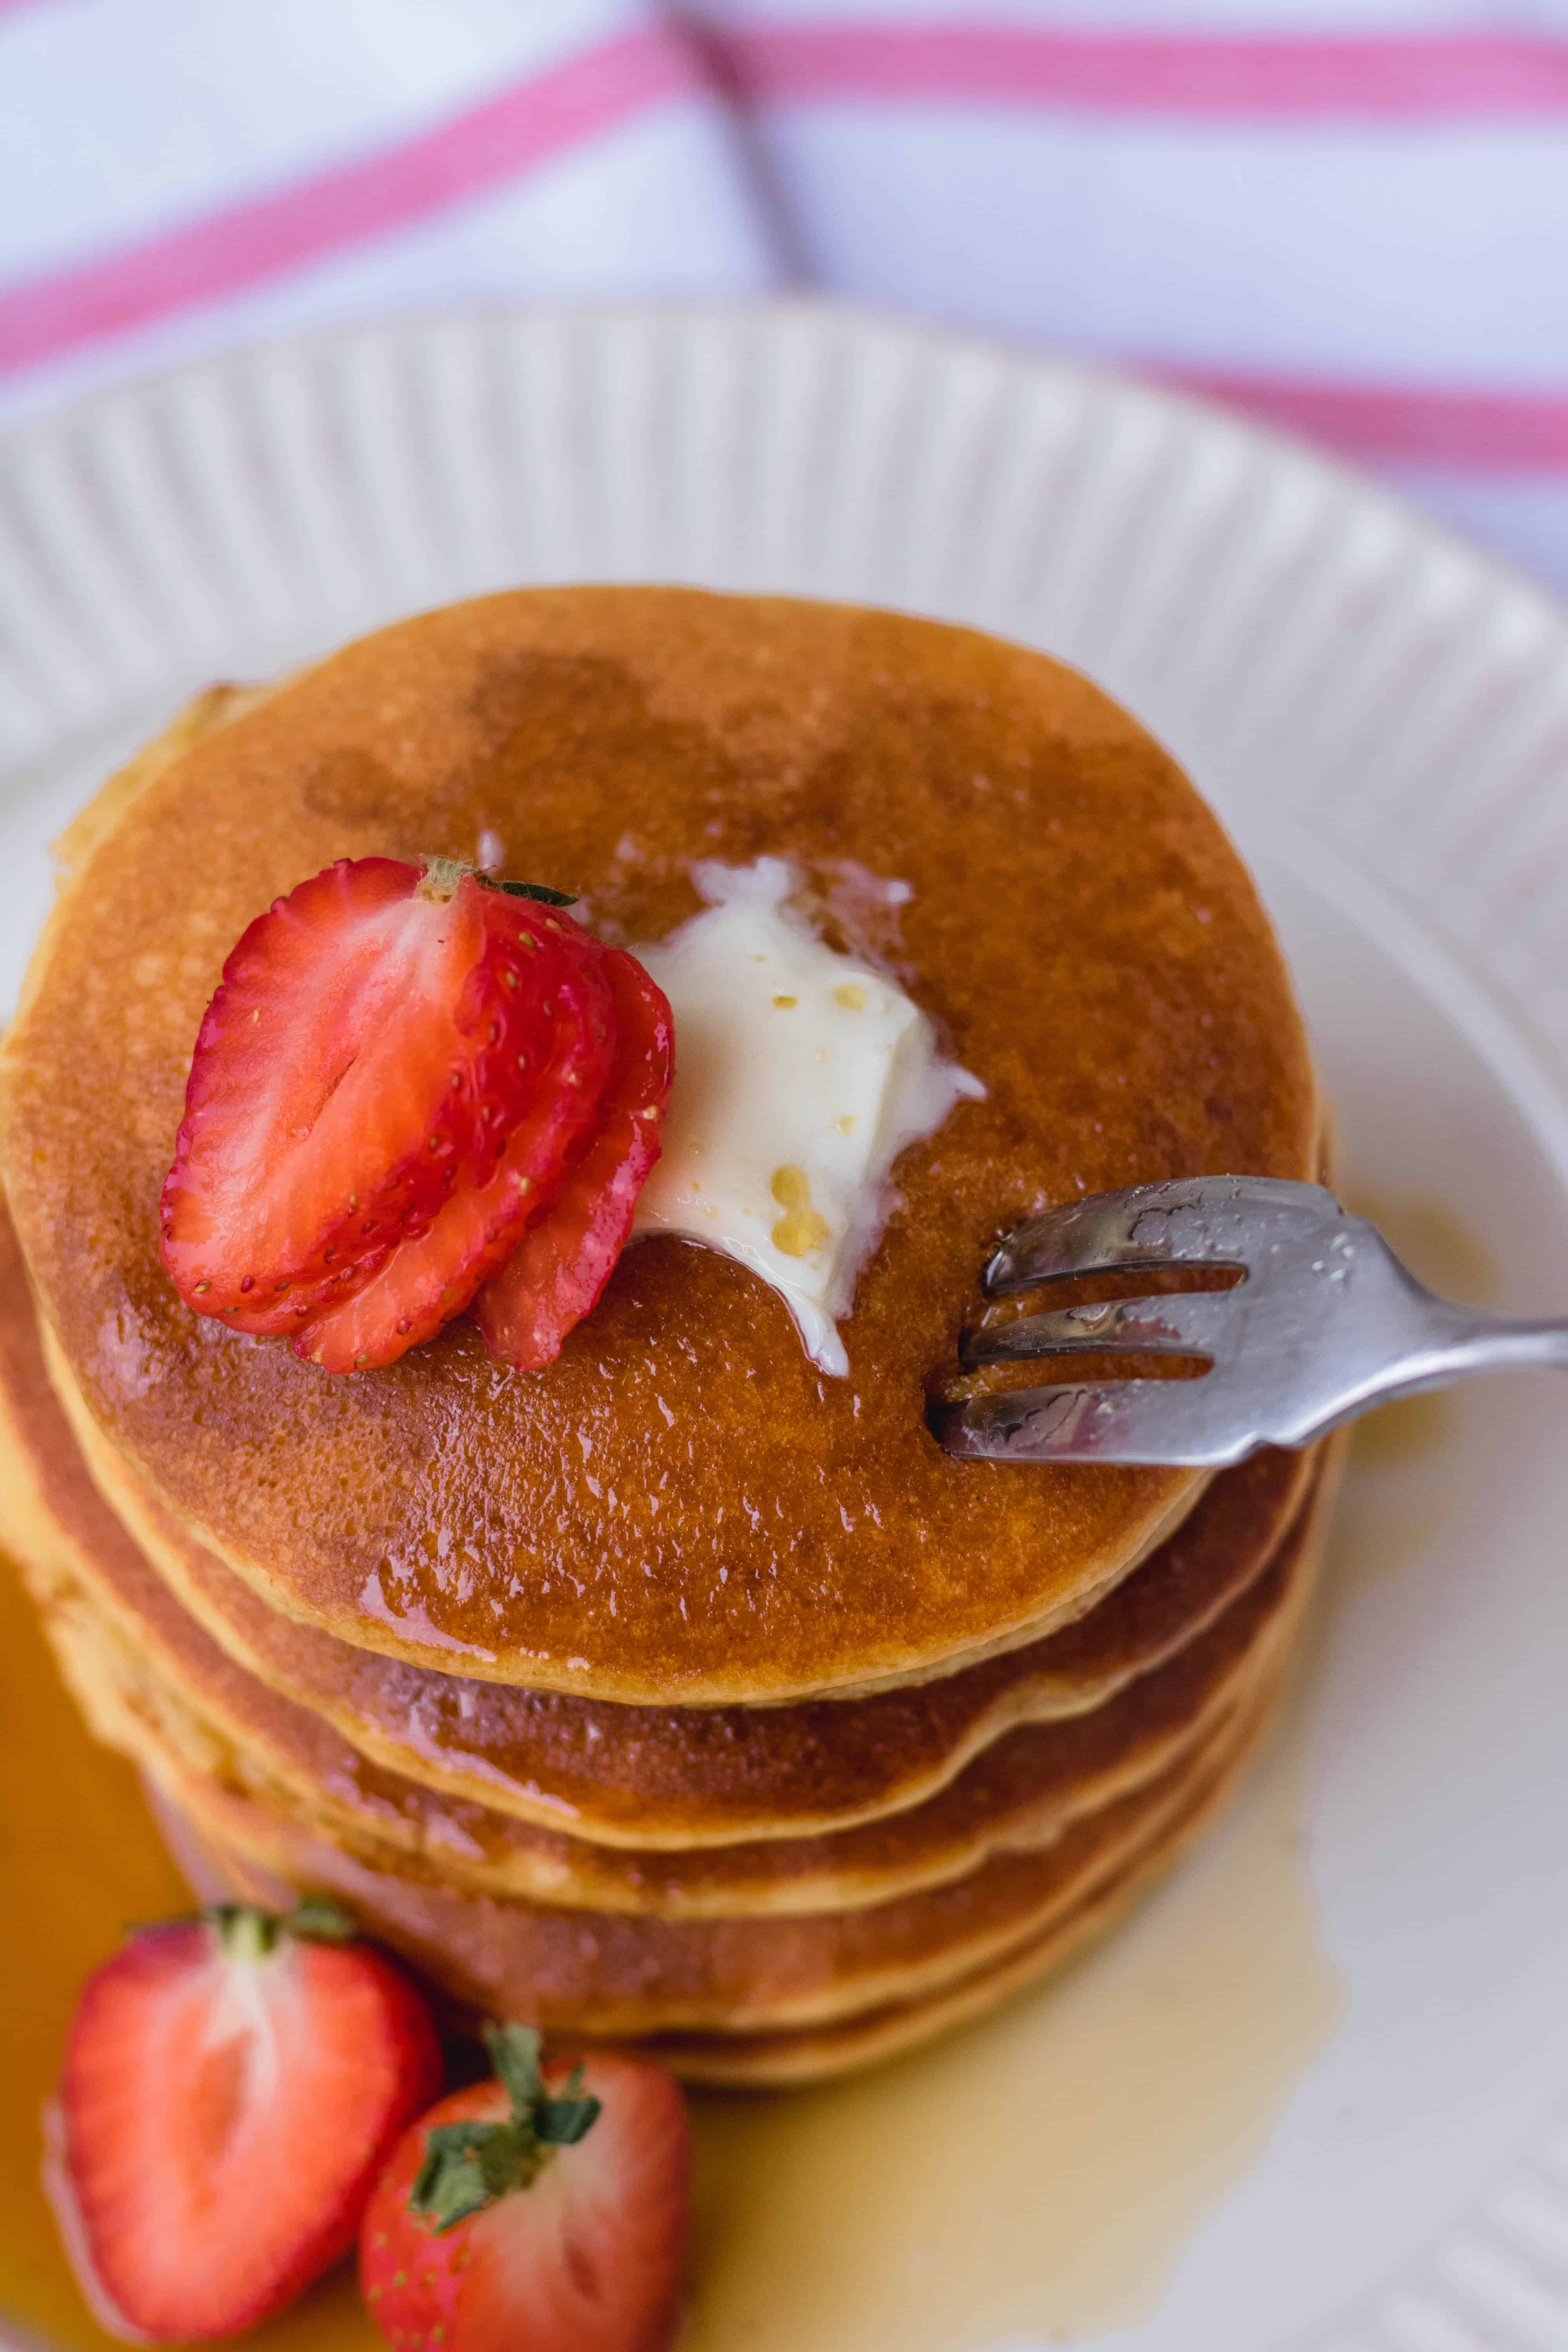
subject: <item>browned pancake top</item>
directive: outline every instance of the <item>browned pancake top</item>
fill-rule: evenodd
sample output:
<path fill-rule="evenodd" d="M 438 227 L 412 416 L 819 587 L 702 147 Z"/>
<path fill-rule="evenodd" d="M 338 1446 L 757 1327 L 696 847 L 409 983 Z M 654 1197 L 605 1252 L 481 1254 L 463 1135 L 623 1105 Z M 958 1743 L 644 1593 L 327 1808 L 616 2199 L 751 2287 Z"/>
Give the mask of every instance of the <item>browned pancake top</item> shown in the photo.
<path fill-rule="evenodd" d="M 1016 1723 L 1073 1719 L 1173 1654 L 1261 1573 L 1311 1482 L 1312 1462 L 1272 1450 L 1215 1478 L 1176 1530 L 1088 1614 L 1045 1638 L 955 1673 L 864 1696 L 766 1707 L 654 1708 L 449 1676 L 358 1648 L 271 1612 L 218 1559 L 184 1535 L 149 1501 L 138 1516 L 159 1532 L 158 1559 L 216 1640 L 274 1689 L 328 1719 L 382 1766 L 480 1803 L 612 1844 L 679 1848 L 829 1830 L 897 1810 L 935 1791 Z"/>
<path fill-rule="evenodd" d="M 640 589 L 509 594 L 423 617 L 353 646 L 197 744 L 141 793 L 101 838 L 65 899 L 6 1051 L 5 1181 L 44 1304 L 101 1423 L 172 1507 L 279 1606 L 349 1641 L 470 1675 L 637 1700 L 758 1700 L 913 1675 L 1075 1608 L 1133 1559 L 1192 1495 L 1188 1473 L 955 1465 L 931 1443 L 923 1418 L 996 1229 L 1052 1202 L 1137 1180 L 1219 1171 L 1310 1174 L 1316 1118 L 1310 1066 L 1285 972 L 1249 882 L 1212 817 L 1149 737 L 1088 682 L 1039 656 L 970 633 L 846 608 Z M 627 1252 L 602 1304 L 542 1375 L 500 1371 L 466 1321 L 392 1367 L 340 1380 L 187 1313 L 158 1267 L 156 1212 L 196 1026 L 230 945 L 269 899 L 339 856 L 472 853 L 482 827 L 504 842 L 510 871 L 579 887 L 633 940 L 658 937 L 696 909 L 692 860 L 793 856 L 825 894 L 861 870 L 910 884 L 910 899 L 873 938 L 989 1089 L 899 1163 L 900 1202 L 844 1327 L 850 1378 L 819 1376 L 775 1295 L 729 1259 L 666 1239 Z"/>
<path fill-rule="evenodd" d="M 174 1589 L 164 1583 L 94 1486 L 44 1372 L 41 1349 L 12 1229 L 0 1206 L 0 1425 L 74 1581 L 102 1602 L 151 1673 L 292 1787 L 314 1788 L 347 1828 L 401 1830 L 446 1854 L 449 1868 L 532 1854 L 561 1878 L 550 1899 L 601 1901 L 621 1871 L 629 1888 L 700 1896 L 710 1885 L 812 1876 L 841 1857 L 850 1874 L 903 1861 L 921 1818 L 960 1841 L 1055 1790 L 1068 1801 L 1152 1754 L 1212 1697 L 1262 1622 L 1248 1611 L 1302 1545 L 1321 1456 L 1268 1452 L 1215 1480 L 1178 1530 L 1087 1616 L 1038 1643 L 945 1677 L 867 1697 L 769 1708 L 651 1709 L 444 1676 L 350 1646 L 271 1612 L 220 1561 L 183 1538 Z M 1081 1670 L 1100 1704 L 1042 1710 L 1043 1728 L 1026 1734 L 1033 1709 L 1013 1704 L 1043 1680 L 1068 1685 Z M 898 1814 L 892 1843 L 817 1834 Z M 596 1836 L 608 1824 L 642 1854 L 605 1856 L 565 1827 Z M 599 1893 L 574 1895 L 565 1875 L 599 1877 Z M 943 1787 L 956 1802 L 945 1818 L 931 1803 Z M 198 1596 L 196 1616 L 175 1595 Z"/>

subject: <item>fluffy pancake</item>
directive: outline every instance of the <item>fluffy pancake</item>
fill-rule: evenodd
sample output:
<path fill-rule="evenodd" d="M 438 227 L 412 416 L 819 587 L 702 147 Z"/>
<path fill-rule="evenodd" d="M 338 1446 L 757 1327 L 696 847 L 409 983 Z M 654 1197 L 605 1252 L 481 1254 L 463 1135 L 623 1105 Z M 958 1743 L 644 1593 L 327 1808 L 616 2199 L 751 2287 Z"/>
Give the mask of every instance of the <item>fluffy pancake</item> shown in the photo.
<path fill-rule="evenodd" d="M 751 2034 L 676 2034 L 646 2038 L 642 2049 L 690 2083 L 738 2088 L 782 2088 L 826 2080 L 896 2058 L 984 2014 L 1016 1994 L 1034 1987 L 1111 1930 L 1172 1866 L 1222 1806 L 1253 1745 L 1257 1727 L 1245 1727 L 1232 1751 L 1191 1782 L 1185 1803 L 1173 1808 L 1116 1872 L 1019 1945 L 934 1992 L 873 2009 L 831 2024 Z"/>
<path fill-rule="evenodd" d="M 323 1719 L 281 1697 L 233 1661 L 180 1606 L 94 1490 L 37 1366 L 26 1323 L 0 1332 L 0 1437 L 6 1459 L 0 1527 L 22 1562 L 79 1689 L 112 1685 L 126 1722 L 137 1717 L 200 1771 L 247 1792 L 373 1863 L 416 1867 L 463 1886 L 557 1904 L 690 1916 L 802 1911 L 874 1902 L 964 1873 L 990 1853 L 1045 1844 L 1073 1819 L 1161 1773 L 1242 1704 L 1289 1637 L 1307 1591 L 1304 1561 L 1321 1497 L 1305 1504 L 1270 1566 L 1201 1633 L 1100 1709 L 1003 1734 L 939 1793 L 919 1805 L 833 1835 L 647 1854 L 597 1846 L 424 1787 L 368 1762 Z"/>
<path fill-rule="evenodd" d="M 994 1857 L 959 1880 L 874 1906 L 795 1916 L 689 1920 L 561 1909 L 467 1893 L 438 1882 L 373 1866 L 195 1769 L 139 1719 L 132 1729 L 113 1685 L 95 1677 L 75 1692 L 100 1736 L 119 1746 L 139 1741 L 144 1769 L 210 1845 L 289 1885 L 333 1894 L 381 1940 L 406 1954 L 428 1978 L 469 2008 L 532 2019 L 548 2030 L 618 2039 L 671 2031 L 752 2032 L 824 2023 L 934 1991 L 1019 1948 L 1110 1878 L 1183 1811 L 1193 1790 L 1252 1733 L 1253 1717 L 1232 1717 L 1205 1748 L 1149 1786 L 1085 1817 L 1041 1852 Z"/>
<path fill-rule="evenodd" d="M 1204 1636 L 1104 1708 L 1056 1726 L 1028 1727 L 1005 1735 L 937 1796 L 914 1808 L 829 1837 L 647 1854 L 591 1845 L 439 1795 L 367 1764 L 319 1719 L 279 1699 L 221 1655 L 194 1624 L 112 1617 L 74 1580 L 38 1592 L 57 1649 L 68 1657 L 75 1688 L 111 1685 L 125 1707 L 200 1769 L 380 1868 L 413 1870 L 458 1887 L 578 1908 L 645 1912 L 665 1916 L 784 1916 L 876 1903 L 965 1874 L 992 1853 L 1040 1849 L 1082 1815 L 1159 1776 L 1202 1741 L 1271 1675 L 1298 1622 L 1309 1583 L 1305 1562 L 1313 1516 L 1310 1508 L 1286 1539 L 1279 1560 Z"/>
<path fill-rule="evenodd" d="M 895 1683 L 1023 1641 L 1078 1614 L 1169 1531 L 1198 1490 L 1190 1473 L 954 1465 L 924 1430 L 924 1389 L 944 1372 L 994 1232 L 1051 1202 L 1139 1179 L 1218 1170 L 1310 1174 L 1318 1109 L 1289 982 L 1250 884 L 1214 820 L 1157 745 L 1089 683 L 1041 656 L 961 630 L 845 608 L 647 590 L 568 590 L 494 597 L 384 631 L 190 740 L 90 819 L 5 1053 L 5 1181 L 44 1307 L 100 1426 L 177 1520 L 279 1610 L 349 1643 L 467 1676 L 641 1703 L 745 1703 Z M 270 898 L 339 856 L 472 853 L 482 827 L 500 833 L 515 871 L 575 885 L 632 940 L 659 937 L 694 909 L 693 859 L 790 856 L 826 898 L 861 871 L 909 883 L 910 900 L 875 940 L 989 1091 L 900 1162 L 898 1208 L 845 1324 L 850 1379 L 819 1378 L 773 1295 L 730 1260 L 666 1239 L 627 1252 L 603 1302 L 546 1374 L 501 1374 L 465 1323 L 390 1368 L 341 1380 L 187 1314 L 157 1266 L 155 1210 L 196 1026 L 227 948 Z"/>
<path fill-rule="evenodd" d="M 451 1796 L 599 1843 L 680 1848 L 839 1830 L 931 1798 L 995 1739 L 1019 1726 L 1084 1714 L 1173 1655 L 1260 1575 L 1306 1496 L 1313 1457 L 1271 1452 L 1214 1480 L 1179 1528 L 1086 1615 L 1038 1642 L 952 1675 L 869 1696 L 771 1708 L 651 1709 L 442 1675 L 353 1646 L 274 1612 L 148 1496 L 73 1399 L 72 1423 L 97 1484 L 184 1608 L 230 1658 L 278 1695 L 322 1717 L 371 1762 Z M 41 1358 L 28 1317 L 16 1341 L 13 1385 Z M 64 1419 L 50 1439 L 60 1478 L 78 1475 Z M 5 1235 L 0 1227 L 0 1319 L 5 1314 Z M 57 1383 L 72 1396 L 68 1371 Z"/>
<path fill-rule="evenodd" d="M 955 2029 L 1040 1981 L 1110 1931 L 1209 1822 L 1246 1761 L 1249 1741 L 1245 1734 L 1226 1765 L 1193 1785 L 1190 1802 L 1098 1889 L 1015 1948 L 935 1992 L 864 2011 L 832 2024 L 751 2033 L 668 2033 L 645 2038 L 638 2047 L 694 2084 L 757 2089 L 804 2085 L 891 2059 Z M 205 1900 L 242 1899 L 274 1907 L 287 1904 L 292 1890 L 273 1874 L 200 1838 L 186 1817 L 152 1790 L 152 1799 L 170 1844 Z M 457 2024 L 468 2022 L 472 2008 L 453 2017 Z"/>

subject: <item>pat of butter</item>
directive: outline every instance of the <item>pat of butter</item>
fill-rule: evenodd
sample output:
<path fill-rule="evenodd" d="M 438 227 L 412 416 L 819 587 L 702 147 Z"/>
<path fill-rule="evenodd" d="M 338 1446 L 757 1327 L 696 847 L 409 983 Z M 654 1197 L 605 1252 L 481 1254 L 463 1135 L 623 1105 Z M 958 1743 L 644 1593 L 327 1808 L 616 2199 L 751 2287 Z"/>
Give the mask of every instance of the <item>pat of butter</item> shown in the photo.
<path fill-rule="evenodd" d="M 961 1097 L 984 1095 L 980 1081 L 941 1056 L 931 1022 L 885 973 L 827 947 L 786 903 L 799 878 L 785 862 L 764 857 L 749 868 L 699 865 L 692 876 L 710 907 L 660 943 L 636 952 L 670 1001 L 676 1032 L 676 1076 L 658 1161 L 638 1200 L 633 1234 L 678 1234 L 733 1255 L 784 1297 L 812 1359 L 827 1373 L 845 1375 L 848 1362 L 836 1323 L 849 1312 L 857 1277 L 893 1206 L 889 1173 L 900 1151 L 940 1126 Z"/>

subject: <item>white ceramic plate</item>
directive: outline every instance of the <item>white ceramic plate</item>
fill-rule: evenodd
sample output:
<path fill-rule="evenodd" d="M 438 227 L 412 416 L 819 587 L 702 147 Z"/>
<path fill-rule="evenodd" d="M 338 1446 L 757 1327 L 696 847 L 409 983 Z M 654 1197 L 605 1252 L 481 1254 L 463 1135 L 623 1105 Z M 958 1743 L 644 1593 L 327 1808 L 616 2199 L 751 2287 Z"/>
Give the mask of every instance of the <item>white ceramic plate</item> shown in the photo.
<path fill-rule="evenodd" d="M 0 445 L 0 1010 L 11 1003 L 48 888 L 46 842 L 117 755 L 213 675 L 262 675 L 410 609 L 518 581 L 669 578 L 882 602 L 973 622 L 1046 646 L 1098 676 L 1172 742 L 1250 854 L 1282 925 L 1342 1121 L 1348 1189 L 1373 1196 L 1416 1256 L 1504 1304 L 1568 1303 L 1568 1102 L 1552 1057 L 1568 1045 L 1568 624 L 1548 603 L 1366 485 L 1214 411 L 1067 367 L 1024 361 L 816 307 L 465 318 L 384 328 L 275 349 L 198 369 L 71 413 Z M 1297 1710 L 1302 1831 L 1319 1937 L 1341 1984 L 1236 2147 L 1216 2161 L 1214 2137 L 1186 2139 L 1150 2074 L 1142 2179 L 1188 2168 L 1181 2225 L 1127 2255 L 1139 2292 L 1097 2304 L 1040 2226 L 1040 2276 L 1011 2305 L 1010 2346 L 1088 2330 L 1131 2352 L 1563 2352 L 1568 2346 L 1568 1402 L 1555 1386 L 1500 1380 L 1457 1399 L 1353 1473 L 1321 1654 Z M 1023 2231 L 999 2266 L 1027 2273 L 1046 2181 L 1020 2219 L 966 2222 L 921 2273 L 893 2208 L 872 2200 L 849 2263 L 802 2243 L 798 2320 L 744 2326 L 745 2231 L 739 2220 L 696 2338 L 859 2352 L 910 2295 L 895 2340 L 965 2352 L 1000 2343 L 984 2297 L 938 2284 L 969 2262 L 976 2230 Z M 1252 1879 L 1227 1871 L 1256 1791 L 1103 1969 L 1155 1970 L 1180 1910 L 1215 1890 L 1215 1948 L 1244 1937 Z M 1172 1979 L 1169 2042 L 1207 2022 L 1209 2077 L 1252 2062 L 1192 1984 Z M 986 2063 L 983 2042 L 910 2071 L 909 2099 Z M 942 2205 L 939 2150 L 903 2226 Z M 780 2137 L 780 2197 L 811 2173 Z M 1266 2011 L 1273 1979 L 1266 1936 L 1251 1975 Z M 897 2118 L 904 2077 L 866 2095 Z"/>

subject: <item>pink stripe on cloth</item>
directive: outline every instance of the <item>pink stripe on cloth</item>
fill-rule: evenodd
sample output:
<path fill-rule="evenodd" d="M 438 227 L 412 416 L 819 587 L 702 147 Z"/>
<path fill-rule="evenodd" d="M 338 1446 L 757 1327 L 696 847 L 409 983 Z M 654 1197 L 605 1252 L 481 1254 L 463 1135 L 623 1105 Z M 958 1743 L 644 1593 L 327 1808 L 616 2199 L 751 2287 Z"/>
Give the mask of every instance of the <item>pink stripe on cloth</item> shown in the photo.
<path fill-rule="evenodd" d="M 1450 467 L 1491 473 L 1568 472 L 1568 395 L 1336 383 L 1324 381 L 1282 379 L 1236 372 L 1194 372 L 1146 363 L 1140 372 L 1166 383 L 1203 394 L 1296 435 L 1316 440 L 1357 461 Z"/>
<path fill-rule="evenodd" d="M 436 128 L 360 161 L 334 167 L 289 188 L 250 200 L 94 260 L 13 286 L 0 294 L 0 373 L 53 359 L 91 340 L 153 322 L 405 226 L 501 184 L 658 103 L 706 89 L 695 55 L 677 34 L 653 26 L 628 33 L 504 89 Z"/>
<path fill-rule="evenodd" d="M 738 94 L 753 101 L 919 100 L 1163 112 L 1210 117 L 1342 115 L 1396 118 L 1552 115 L 1568 112 L 1568 39 L 1526 37 L 1249 37 L 1216 35 L 1064 34 L 956 21 L 912 26 L 842 23 L 737 29 L 714 43 Z"/>

